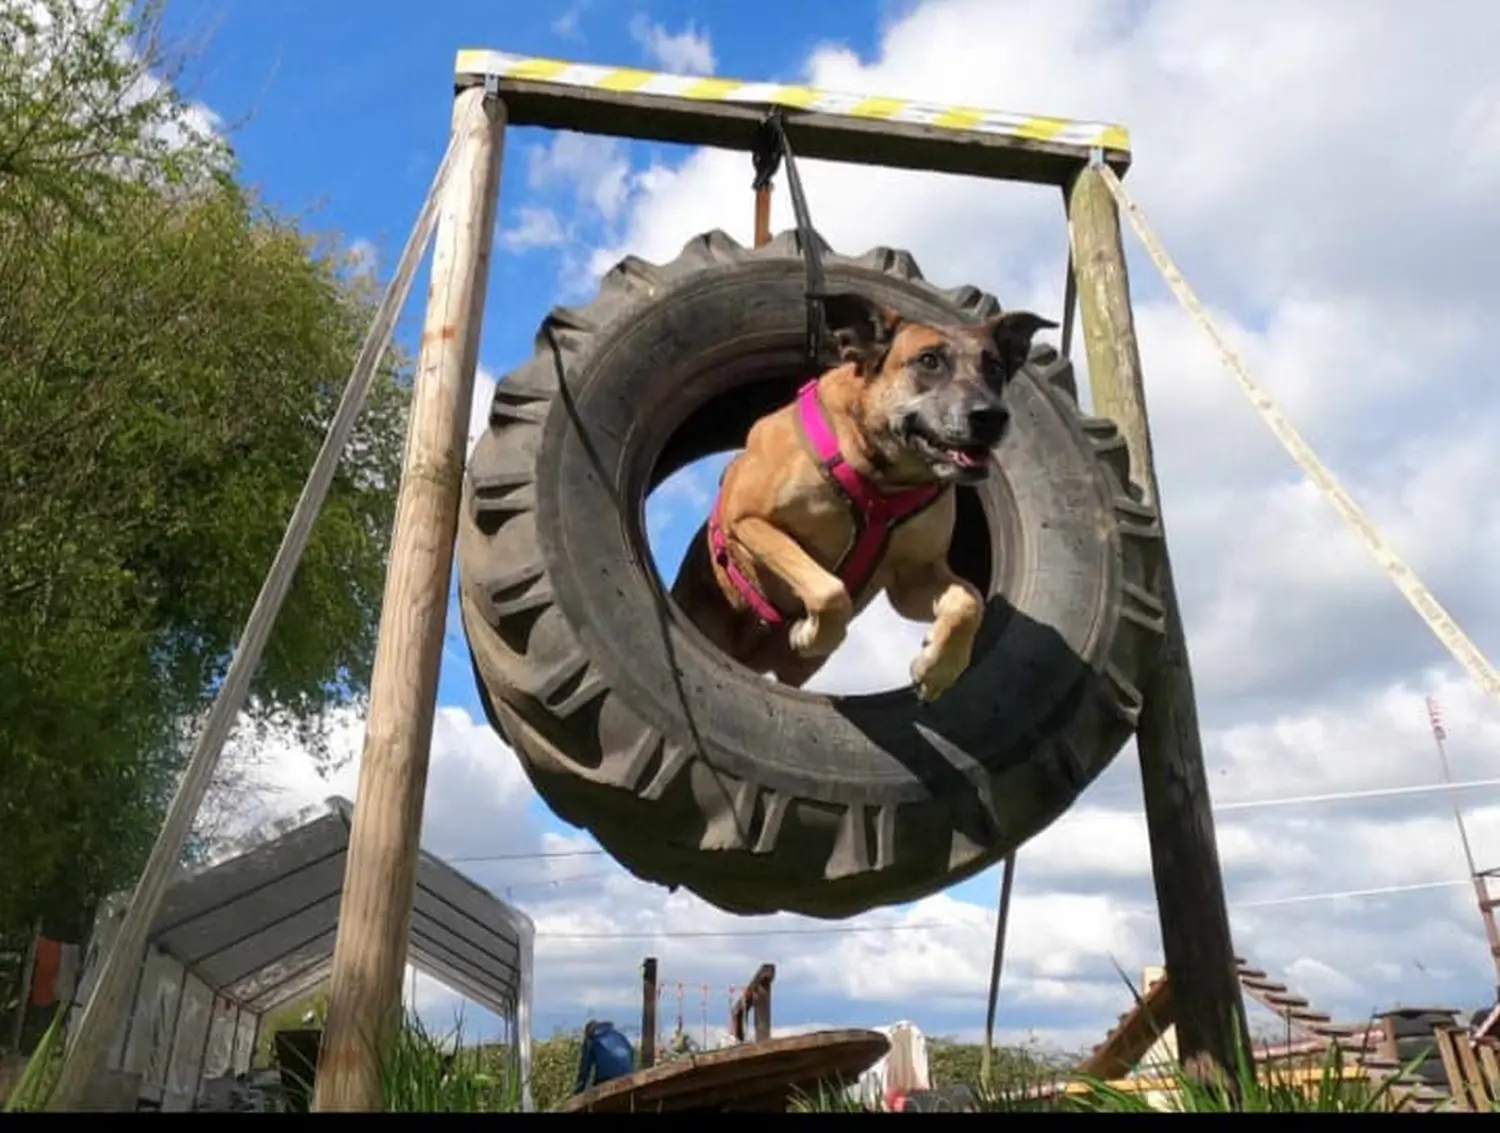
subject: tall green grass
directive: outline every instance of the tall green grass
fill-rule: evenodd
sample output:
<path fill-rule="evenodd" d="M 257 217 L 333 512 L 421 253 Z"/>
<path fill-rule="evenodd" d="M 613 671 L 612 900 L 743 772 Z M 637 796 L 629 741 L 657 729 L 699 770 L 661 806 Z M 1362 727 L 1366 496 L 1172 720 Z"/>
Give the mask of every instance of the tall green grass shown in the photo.
<path fill-rule="evenodd" d="M 403 1012 L 403 1019 L 394 1036 L 379 1054 L 378 1069 L 385 1112 L 404 1113 L 463 1112 L 472 1113 L 507 1113 L 520 1111 L 522 1097 L 520 1064 L 512 1049 L 464 1045 L 462 1016 L 456 1017 L 453 1030 L 445 1036 L 429 1032 L 415 1012 Z"/>
<path fill-rule="evenodd" d="M 1332 1045 L 1318 1064 L 1297 1069 L 1256 1067 L 1251 1045 L 1236 1043 L 1235 1064 L 1226 1075 L 1214 1076 L 1195 1073 L 1174 1059 L 1162 1059 L 1140 1068 L 1141 1076 L 1161 1086 L 1148 1094 L 1074 1071 L 1060 1071 L 1039 1060 L 1015 1060 L 1009 1073 L 995 1083 L 970 1082 L 977 1109 L 983 1112 L 1031 1112 L 1340 1113 L 1398 1111 L 1409 1107 L 1390 1077 L 1379 1082 L 1352 1074 L 1344 1052 Z M 807 1112 L 864 1112 L 864 1107 L 831 1086 L 798 1100 L 795 1108 Z M 1425 1062 L 1431 1051 L 1423 1051 L 1400 1070 L 1407 1075 Z M 1121 972 L 1139 1005 L 1142 998 Z"/>
<path fill-rule="evenodd" d="M 1143 1068 L 1143 1074 L 1164 1084 L 1161 1109 L 1182 1113 L 1361 1113 L 1399 1110 L 1405 1107 L 1390 1078 L 1377 1083 L 1361 1076 L 1349 1076 L 1345 1056 L 1337 1046 L 1330 1046 L 1311 1079 L 1275 1068 L 1257 1068 L 1247 1050 L 1237 1051 L 1237 1066 L 1227 1082 L 1192 1073 L 1174 1060 Z M 1085 1090 L 1060 1100 L 1063 1109 L 1090 1112 L 1155 1112 L 1159 1110 L 1144 1094 L 1121 1089 L 1107 1082 L 1085 1076 L 1074 1076 Z M 1404 1069 L 1412 1070 L 1425 1059 L 1421 1055 Z"/>
<path fill-rule="evenodd" d="M 1345 1077 L 1346 1062 L 1336 1047 L 1331 1049 L 1310 1079 L 1293 1080 L 1274 1071 L 1259 1073 L 1244 1057 L 1228 1081 L 1205 1080 L 1174 1061 L 1164 1061 L 1143 1069 L 1144 1075 L 1161 1084 L 1156 1105 L 1145 1095 L 1096 1078 L 1074 1073 L 1024 1085 L 1015 1082 L 994 1091 L 972 1085 L 979 1112 L 1127 1113 L 1177 1112 L 1182 1113 L 1350 1113 L 1400 1110 L 1402 1105 L 1389 1080 L 1377 1084 L 1362 1078 Z M 804 1112 L 864 1112 L 864 1107 L 829 1086 L 797 1101 L 795 1108 Z M 1071 1084 L 1074 1088 L 1065 1094 L 1060 1088 L 1050 1096 L 1038 1096 L 1040 1087 L 1061 1087 Z"/>
<path fill-rule="evenodd" d="M 11 1113 L 43 1110 L 49 1101 L 59 1073 L 63 1046 L 63 1022 L 68 1005 L 60 1003 L 48 1027 L 39 1040 L 13 1090 L 7 1098 L 2 1112 Z"/>

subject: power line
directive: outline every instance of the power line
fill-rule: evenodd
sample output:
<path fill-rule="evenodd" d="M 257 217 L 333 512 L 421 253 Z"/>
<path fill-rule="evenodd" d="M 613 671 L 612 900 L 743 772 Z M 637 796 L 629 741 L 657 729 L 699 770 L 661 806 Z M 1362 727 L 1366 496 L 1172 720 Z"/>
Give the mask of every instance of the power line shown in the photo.
<path fill-rule="evenodd" d="M 572 875 L 559 878 L 536 879 L 512 884 L 504 887 L 503 891 L 508 896 L 518 889 L 540 888 L 558 885 L 565 882 L 572 883 L 578 883 L 605 878 L 613 875 L 607 871 L 596 871 L 588 873 Z"/>
<path fill-rule="evenodd" d="M 1214 804 L 1214 812 L 1243 810 L 1276 806 L 1393 797 L 1489 787 L 1500 787 L 1500 779 L 1486 779 L 1455 783 L 1429 784 L 1334 793 L 1221 803 Z"/>
<path fill-rule="evenodd" d="M 605 852 L 601 849 L 578 850 L 466 856 L 446 857 L 442 859 L 450 864 L 465 863 L 492 863 L 501 862 L 603 856 Z"/>
<path fill-rule="evenodd" d="M 1449 783 L 1408 785 L 1399 787 L 1216 803 L 1213 808 L 1215 812 L 1235 811 L 1342 801 L 1352 801 L 1500 787 L 1500 777 Z M 477 864 L 606 856 L 606 850 L 596 848 L 558 851 L 548 851 L 444 857 L 444 861 L 454 864 Z M 1144 810 L 1127 811 L 1132 817 L 1144 817 Z"/>
<path fill-rule="evenodd" d="M 1277 906 L 1338 899 L 1387 895 L 1469 885 L 1468 880 L 1452 880 L 1398 885 L 1373 888 L 1256 901 L 1230 902 L 1230 908 L 1253 908 Z"/>
<path fill-rule="evenodd" d="M 552 940 L 640 940 L 802 936 L 836 936 L 895 933 L 908 931 L 955 930 L 976 927 L 973 922 L 950 921 L 874 926 L 851 926 L 749 930 L 666 930 L 632 933 L 600 932 L 596 933 L 538 932 L 536 938 Z M 1245 901 L 1228 902 L 1230 910 L 1260 908 L 1325 901 L 1400 894 L 1463 886 L 1469 884 L 1467 880 L 1449 880 L 1310 894 L 1291 897 Z M 1156 906 L 1140 904 L 1130 906 L 1134 912 L 1151 911 Z"/>
<path fill-rule="evenodd" d="M 725 938 L 820 935 L 833 936 L 892 933 L 906 931 L 954 929 L 973 926 L 959 922 L 926 922 L 921 923 L 881 926 L 844 926 L 825 928 L 796 928 L 761 930 L 668 930 L 640 933 L 567 933 L 537 932 L 537 939 L 562 940 L 643 940 L 701 938 Z"/>

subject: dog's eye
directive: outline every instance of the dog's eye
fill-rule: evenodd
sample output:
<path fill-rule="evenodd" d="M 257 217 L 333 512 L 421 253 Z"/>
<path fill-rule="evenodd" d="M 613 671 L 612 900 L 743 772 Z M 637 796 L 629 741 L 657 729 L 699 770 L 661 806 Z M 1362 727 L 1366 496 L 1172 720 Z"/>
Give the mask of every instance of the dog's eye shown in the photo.
<path fill-rule="evenodd" d="M 927 350 L 919 354 L 916 359 L 918 366 L 925 371 L 935 372 L 943 368 L 943 357 L 941 353 L 935 350 Z"/>

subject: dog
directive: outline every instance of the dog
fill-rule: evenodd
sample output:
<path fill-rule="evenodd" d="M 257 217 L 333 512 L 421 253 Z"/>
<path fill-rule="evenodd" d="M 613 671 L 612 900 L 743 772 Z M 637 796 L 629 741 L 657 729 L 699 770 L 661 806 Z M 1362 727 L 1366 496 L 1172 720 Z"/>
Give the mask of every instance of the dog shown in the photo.
<path fill-rule="evenodd" d="M 909 671 L 919 699 L 930 702 L 949 690 L 968 666 L 985 605 L 985 596 L 948 566 L 956 509 L 953 486 L 985 480 L 1010 422 L 1005 390 L 1027 359 L 1034 334 L 1059 325 L 1028 311 L 1006 311 L 978 324 L 937 326 L 911 321 L 857 292 L 838 292 L 822 298 L 826 326 L 837 347 L 837 364 L 803 387 L 794 402 L 760 418 L 725 471 L 712 515 L 692 542 L 671 592 L 676 604 L 715 647 L 757 672 L 800 689 L 843 641 L 850 621 L 882 589 L 900 615 L 932 626 Z"/>

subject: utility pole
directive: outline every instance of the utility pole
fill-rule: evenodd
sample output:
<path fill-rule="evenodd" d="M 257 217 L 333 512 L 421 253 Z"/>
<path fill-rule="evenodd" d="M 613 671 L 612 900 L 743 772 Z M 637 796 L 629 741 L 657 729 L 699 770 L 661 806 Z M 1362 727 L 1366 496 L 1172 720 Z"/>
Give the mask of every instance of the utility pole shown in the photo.
<path fill-rule="evenodd" d="M 1460 806 L 1457 792 L 1452 789 L 1453 781 L 1445 747 L 1446 733 L 1442 720 L 1440 707 L 1435 697 L 1429 695 L 1426 699 L 1427 713 L 1441 767 L 1444 782 L 1450 789 L 1450 798 L 1466 863 L 1484 925 L 1495 975 L 1496 1000 L 1500 1004 L 1500 931 L 1497 927 L 1495 910 L 1500 901 L 1490 895 L 1487 879 L 1500 873 L 1500 869 L 1478 870 Z"/>

